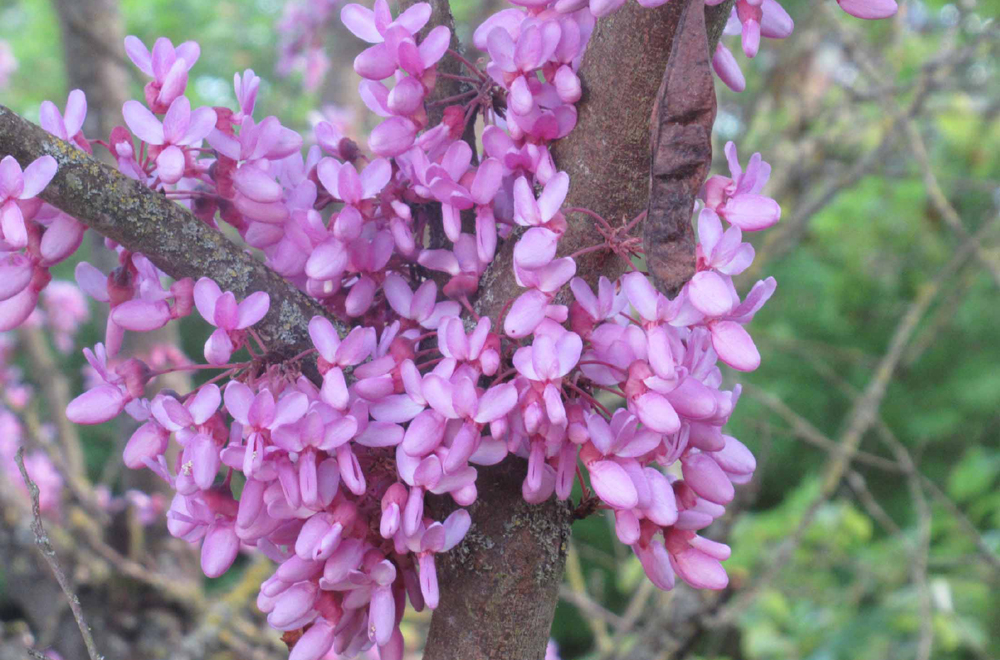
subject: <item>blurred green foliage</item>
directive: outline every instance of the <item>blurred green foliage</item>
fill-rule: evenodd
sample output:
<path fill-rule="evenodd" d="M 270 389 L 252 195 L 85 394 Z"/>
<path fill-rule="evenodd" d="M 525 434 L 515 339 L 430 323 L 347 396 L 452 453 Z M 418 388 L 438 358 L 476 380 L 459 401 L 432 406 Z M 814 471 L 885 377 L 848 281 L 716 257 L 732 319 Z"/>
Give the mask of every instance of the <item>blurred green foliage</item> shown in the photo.
<path fill-rule="evenodd" d="M 863 390 L 906 308 L 951 257 L 959 242 L 930 204 L 918 167 L 898 151 L 814 216 L 794 250 L 773 260 L 755 237 L 764 273 L 778 278 L 778 292 L 751 327 L 764 364 L 744 381 L 774 394 L 830 438 L 837 438 L 854 403 L 845 388 Z M 823 505 L 787 564 L 737 621 L 738 636 L 708 658 L 855 660 L 913 657 L 920 622 L 918 601 L 908 568 L 916 522 L 912 500 L 901 475 L 859 467 L 872 494 L 903 532 L 885 530 L 846 487 Z M 953 278 L 924 321 L 897 372 L 879 411 L 884 420 L 918 461 L 920 469 L 962 509 L 994 549 L 1000 548 L 1000 291 L 981 267 L 972 263 Z M 203 49 L 189 88 L 194 104 L 233 105 L 232 73 L 251 67 L 263 78 L 257 115 L 277 114 L 288 125 L 303 127 L 324 93 L 304 94 L 298 79 L 273 76 L 278 38 L 273 28 L 283 9 L 283 0 L 122 0 L 128 31 L 149 44 L 158 36 L 198 41 Z M 792 531 L 819 490 L 819 476 L 828 455 L 795 439 L 786 424 L 749 396 L 744 396 L 729 430 L 764 459 L 756 478 L 757 497 L 731 530 L 732 557 L 726 564 L 735 585 L 751 584 L 769 564 L 776 548 Z M 976 90 L 939 95 L 921 123 L 934 168 L 970 233 L 995 215 L 1000 192 L 1000 122 L 985 110 L 1000 90 L 996 59 L 986 54 L 957 74 L 983 80 Z M 799 34 L 787 43 L 767 42 L 757 63 L 743 63 L 749 91 L 720 94 L 720 133 L 739 142 L 743 162 L 757 149 L 769 160 L 785 134 L 794 129 L 797 141 L 844 135 L 844 144 L 828 146 L 828 154 L 876 146 L 886 109 L 874 102 L 852 104 L 840 88 L 831 85 L 819 104 L 847 104 L 850 110 L 803 128 L 782 101 L 801 92 L 772 67 Z M 935 659 L 1000 658 L 1000 598 L 996 576 L 974 558 L 975 548 L 948 511 L 934 503 L 928 579 L 932 596 Z M 43 0 L 0 0 L 0 36 L 10 42 L 21 66 L 0 100 L 33 120 L 44 98 L 62 104 L 67 92 L 53 7 Z M 925 61 L 943 46 L 943 29 L 958 11 L 941 0 L 906 3 L 910 24 L 864 25 L 864 36 L 898 72 L 901 106 Z M 614 540 L 608 519 L 598 516 L 578 523 L 573 531 L 590 595 L 611 611 L 622 613 L 643 577 L 638 562 Z M 575 607 L 561 605 L 553 632 L 566 658 L 595 657 L 593 632 Z M 87 429 L 88 463 L 95 476 L 116 456 L 112 428 Z M 481 1 L 453 2 L 462 35 L 485 13 Z M 807 0 L 784 2 L 809 39 L 817 39 Z M 185 352 L 199 356 L 206 330 L 192 321 L 181 326 Z M 809 195 L 809 190 L 789 190 L 782 202 L 786 220 Z M 978 1 L 979 16 L 1000 16 L 1000 0 Z M 104 334 L 92 323 L 80 338 L 91 346 Z M 863 450 L 890 456 L 873 438 L 865 439 Z M 68 356 L 67 369 L 78 374 L 83 358 Z M 55 277 L 72 279 L 71 265 L 62 265 Z M 1000 260 L 995 240 L 986 248 L 991 259 Z"/>

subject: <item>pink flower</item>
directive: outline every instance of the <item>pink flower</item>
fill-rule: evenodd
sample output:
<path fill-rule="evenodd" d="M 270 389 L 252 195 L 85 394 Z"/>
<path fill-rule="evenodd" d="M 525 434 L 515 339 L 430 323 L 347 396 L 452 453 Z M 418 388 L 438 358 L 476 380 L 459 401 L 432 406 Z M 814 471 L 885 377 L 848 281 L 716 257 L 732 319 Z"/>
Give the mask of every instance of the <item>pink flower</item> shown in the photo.
<path fill-rule="evenodd" d="M 162 37 L 156 40 L 151 53 L 136 36 L 128 36 L 124 41 L 126 53 L 135 65 L 144 73 L 154 79 L 145 86 L 145 96 L 147 104 L 157 113 L 164 113 L 174 101 L 183 94 L 187 84 L 188 72 L 196 62 L 200 54 L 200 48 L 196 42 L 191 41 L 185 42 L 175 48 L 169 39 Z"/>
<path fill-rule="evenodd" d="M 252 69 L 246 69 L 242 76 L 238 73 L 234 74 L 234 87 L 238 104 L 240 108 L 240 112 L 233 117 L 234 121 L 242 121 L 243 117 L 252 116 L 255 105 L 260 82 L 261 79 L 257 76 Z"/>
<path fill-rule="evenodd" d="M 208 143 L 221 154 L 235 161 L 276 160 L 285 158 L 299 151 L 302 145 L 302 137 L 294 131 L 283 126 L 276 117 L 270 116 L 256 124 L 251 116 L 243 116 L 238 136 L 223 132 L 213 126 L 207 136 Z"/>
<path fill-rule="evenodd" d="M 84 356 L 99 378 L 98 384 L 69 403 L 66 410 L 66 416 L 75 423 L 87 425 L 98 424 L 108 421 L 122 412 L 127 404 L 134 399 L 141 397 L 146 383 L 150 376 L 148 367 L 133 358 L 109 371 L 107 364 L 107 354 L 103 344 L 98 343 L 93 351 L 84 348 Z"/>
<path fill-rule="evenodd" d="M 532 187 L 526 178 L 522 177 L 517 180 L 514 185 L 514 219 L 520 226 L 539 226 L 546 225 L 555 218 L 562 217 L 557 215 L 568 192 L 569 186 L 569 176 L 563 172 L 559 172 L 546 183 L 540 196 L 536 201 Z"/>
<path fill-rule="evenodd" d="M 226 364 L 232 353 L 242 345 L 243 335 L 240 331 L 250 327 L 262 319 L 269 309 L 269 295 L 264 292 L 254 292 L 238 305 L 234 295 L 230 292 L 223 293 L 215 282 L 208 278 L 200 278 L 194 288 L 194 302 L 201 316 L 209 323 L 217 328 L 205 344 L 205 358 L 211 364 Z"/>
<path fill-rule="evenodd" d="M 712 209 L 722 218 L 746 231 L 758 231 L 772 226 L 780 220 L 781 211 L 776 201 L 760 194 L 770 175 L 770 166 L 762 160 L 759 153 L 752 155 L 745 172 L 741 168 L 734 143 L 728 141 L 725 150 L 732 178 L 717 175 L 710 177 L 702 189 L 701 196 L 707 207 Z"/>
<path fill-rule="evenodd" d="M 47 100 L 42 102 L 40 109 L 40 124 L 45 130 L 59 138 L 71 142 L 88 153 L 93 153 L 89 143 L 83 135 L 82 130 L 87 111 L 87 102 L 83 90 L 75 89 L 70 92 L 65 109 L 65 113 L 61 114 L 55 104 Z"/>
<path fill-rule="evenodd" d="M 402 318 L 409 319 L 428 329 L 436 329 L 444 317 L 457 317 L 461 311 L 459 303 L 452 301 L 447 301 L 435 303 L 437 295 L 437 284 L 432 280 L 425 280 L 414 293 L 403 278 L 395 273 L 391 273 L 387 276 L 383 286 L 387 301 L 395 312 Z"/>
<path fill-rule="evenodd" d="M 47 186 L 56 173 L 57 163 L 52 156 L 41 156 L 22 170 L 19 164 L 13 157 L 9 155 L 0 160 L 0 240 L 0 249 L 16 250 L 27 246 L 28 238 L 24 217 L 19 203 L 33 199 Z"/>
<path fill-rule="evenodd" d="M 516 351 L 513 360 L 515 367 L 520 374 L 529 380 L 537 383 L 543 390 L 542 395 L 549 418 L 554 424 L 563 424 L 566 420 L 566 413 L 562 396 L 559 389 L 562 377 L 566 376 L 576 365 L 579 360 L 582 349 L 582 339 L 573 332 L 565 332 L 556 339 L 547 334 L 537 336 L 531 346 L 522 347 Z"/>
<path fill-rule="evenodd" d="M 199 108 L 192 113 L 189 100 L 183 96 L 177 96 L 167 110 L 162 123 L 140 102 L 133 100 L 127 101 L 123 107 L 123 115 L 126 123 L 135 135 L 150 145 L 159 149 L 151 149 L 151 153 L 155 153 L 158 175 L 164 183 L 175 183 L 183 177 L 187 166 L 185 152 L 181 147 L 197 145 L 214 130 L 217 118 L 214 109 L 207 107 Z"/>

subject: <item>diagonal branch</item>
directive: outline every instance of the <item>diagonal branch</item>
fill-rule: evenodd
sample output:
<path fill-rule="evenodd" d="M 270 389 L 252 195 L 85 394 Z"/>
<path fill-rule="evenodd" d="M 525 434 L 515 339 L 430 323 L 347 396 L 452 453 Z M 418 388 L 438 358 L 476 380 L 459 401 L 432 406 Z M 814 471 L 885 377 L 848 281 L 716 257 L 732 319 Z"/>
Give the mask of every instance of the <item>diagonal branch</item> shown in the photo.
<path fill-rule="evenodd" d="M 0 105 L 0 158 L 11 155 L 24 166 L 43 155 L 52 155 L 60 165 L 56 175 L 40 196 L 45 201 L 77 219 L 99 233 L 134 251 L 141 252 L 163 271 L 175 278 L 208 276 L 212 278 L 223 288 L 242 298 L 257 290 L 269 293 L 271 303 L 269 312 L 256 328 L 276 357 L 287 357 L 311 346 L 306 325 L 313 315 L 324 314 L 320 305 L 279 275 L 179 205 L 98 161 Z"/>

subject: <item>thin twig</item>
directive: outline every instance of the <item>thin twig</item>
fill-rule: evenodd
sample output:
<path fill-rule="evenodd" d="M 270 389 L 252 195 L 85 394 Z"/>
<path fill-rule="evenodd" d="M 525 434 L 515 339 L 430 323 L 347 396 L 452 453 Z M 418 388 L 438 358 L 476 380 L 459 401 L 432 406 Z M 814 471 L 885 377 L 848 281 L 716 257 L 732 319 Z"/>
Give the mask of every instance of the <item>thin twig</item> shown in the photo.
<path fill-rule="evenodd" d="M 31 527 L 37 545 L 43 557 L 49 566 L 66 597 L 75 620 L 79 628 L 91 660 L 105 660 L 98 651 L 89 627 L 85 620 L 79 599 L 73 592 L 67 579 L 59 564 L 54 550 L 42 524 L 39 497 L 39 490 L 28 474 L 23 461 L 24 448 L 20 447 L 15 455 L 15 459 L 32 501 L 32 509 L 33 519 Z"/>

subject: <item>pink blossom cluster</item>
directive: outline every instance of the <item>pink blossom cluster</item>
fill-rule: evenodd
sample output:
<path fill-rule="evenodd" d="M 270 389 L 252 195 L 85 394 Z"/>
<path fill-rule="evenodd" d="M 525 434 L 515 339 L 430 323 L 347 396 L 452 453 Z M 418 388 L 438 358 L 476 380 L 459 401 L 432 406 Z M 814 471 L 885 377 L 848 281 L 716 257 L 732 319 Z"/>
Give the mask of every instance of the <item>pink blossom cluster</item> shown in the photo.
<path fill-rule="evenodd" d="M 743 233 L 772 227 L 781 218 L 778 203 L 762 194 L 771 168 L 755 153 L 743 169 L 732 142 L 725 147 L 730 173 L 706 180 L 697 205 L 697 272 L 672 300 L 656 290 L 633 259 L 643 251 L 596 213 L 564 206 L 571 182 L 554 164 L 548 146 L 574 128 L 581 89 L 577 71 L 596 19 L 622 4 L 525 0 L 488 18 L 473 37 L 489 58 L 483 70 L 450 49 L 451 31 L 441 26 L 418 38 L 432 11 L 422 2 L 393 18 L 385 0 L 372 9 L 349 3 L 340 13 L 346 27 L 370 46 L 354 61 L 362 100 L 382 121 L 368 137 L 368 154 L 329 123 L 317 124 L 312 147 L 275 117 L 254 118 L 259 79 L 249 70 L 234 78 L 238 108 L 193 108 L 184 92 L 200 48 L 159 39 L 150 50 L 130 36 L 125 52 L 148 77 L 144 100 L 124 104 L 124 122 L 107 140 L 88 141 L 80 132 L 87 103 L 75 91 L 62 114 L 52 103 L 43 107 L 44 128 L 85 150 L 100 144 L 115 156 L 120 171 L 182 204 L 213 228 L 228 223 L 268 266 L 319 302 L 327 313 L 309 322 L 312 348 L 279 365 L 268 360 L 269 346 L 256 329 L 276 302 L 260 291 L 240 299 L 208 278 L 172 282 L 144 256 L 107 241 L 119 264 L 108 274 L 82 261 L 75 272 L 81 290 L 110 307 L 104 342 L 84 351 L 91 370 L 87 390 L 67 406 L 68 419 L 81 424 L 101 424 L 124 412 L 142 424 L 124 448 L 127 467 L 152 469 L 176 491 L 167 514 L 170 533 L 201 546 L 202 570 L 212 578 L 226 572 L 242 549 L 261 551 L 279 565 L 261 588 L 257 603 L 275 629 L 302 632 L 291 660 L 316 660 L 331 651 L 352 657 L 375 647 L 383 660 L 402 657 L 401 618 L 406 606 L 435 609 L 440 599 L 435 556 L 459 544 L 473 522 L 465 508 L 476 501 L 478 470 L 517 455 L 527 463 L 521 492 L 528 502 L 570 498 L 577 482 L 585 504 L 612 512 L 617 538 L 632 548 L 654 585 L 670 590 L 678 577 L 699 588 L 723 589 L 729 547 L 700 536 L 756 469 L 751 451 L 724 430 L 740 396 L 739 386 L 725 389 L 720 363 L 742 372 L 757 369 L 761 358 L 745 327 L 776 289 L 773 277 L 758 282 L 742 297 L 733 281 L 754 259 Z M 0 329 L 24 322 L 48 280 L 47 266 L 73 253 L 83 229 L 36 199 L 56 170 L 44 157 L 23 170 L 10 158 L 0 164 L 4 265 Z M 213 329 L 204 347 L 205 365 L 162 354 L 158 366 L 136 358 L 116 359 L 125 331 L 148 332 L 195 311 Z M 495 318 L 479 317 L 472 303 L 502 240 L 512 240 L 515 290 Z M 576 256 L 606 249 L 625 259 L 627 275 L 590 284 L 577 275 Z M 175 369 L 215 369 L 218 374 L 189 393 L 146 393 L 152 378 Z M 596 224 L 608 242 L 566 255 L 558 250 L 571 215 Z M 472 87 L 447 101 L 443 121 L 431 126 L 428 97 L 447 75 Z M 464 63 L 468 75 L 445 74 L 436 66 L 446 56 Z M 474 145 L 461 138 L 477 114 L 485 124 Z M 456 508 L 446 518 L 436 514 L 443 499 Z M 175 461 L 165 458 L 171 439 L 179 446 Z"/>
<path fill-rule="evenodd" d="M 777 0 L 736 0 L 723 34 L 729 36 L 740 35 L 742 49 L 747 58 L 753 58 L 758 54 L 761 37 L 772 39 L 784 39 L 791 35 L 794 27 L 793 20 Z M 713 57 L 713 67 L 720 80 L 735 92 L 742 92 L 746 86 L 745 78 L 732 52 L 720 39 Z M 847 13 L 860 19 L 883 19 L 894 15 L 898 9 L 896 0 L 837 0 L 838 5 Z M 720 5 L 724 0 L 706 0 L 706 6 Z"/>
<path fill-rule="evenodd" d="M 285 3 L 283 14 L 276 26 L 279 37 L 277 75 L 284 77 L 296 71 L 303 72 L 303 87 L 308 91 L 315 91 L 322 82 L 330 64 L 324 45 L 332 21 L 336 16 L 336 8 L 343 4 L 343 0 L 298 0 Z"/>

